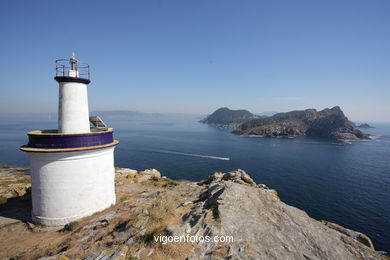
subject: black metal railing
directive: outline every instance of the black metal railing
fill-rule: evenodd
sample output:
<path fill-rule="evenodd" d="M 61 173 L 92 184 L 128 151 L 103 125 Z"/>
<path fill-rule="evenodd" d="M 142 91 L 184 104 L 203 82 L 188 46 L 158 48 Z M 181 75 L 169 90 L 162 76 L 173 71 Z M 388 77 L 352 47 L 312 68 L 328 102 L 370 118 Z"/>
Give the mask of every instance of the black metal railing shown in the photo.
<path fill-rule="evenodd" d="M 59 59 L 55 61 L 56 69 L 56 77 L 59 76 L 69 76 L 69 72 L 71 69 L 71 59 Z M 77 77 L 82 78 L 84 78 L 90 80 L 90 68 L 89 64 L 77 61 L 75 64 L 76 73 Z"/>

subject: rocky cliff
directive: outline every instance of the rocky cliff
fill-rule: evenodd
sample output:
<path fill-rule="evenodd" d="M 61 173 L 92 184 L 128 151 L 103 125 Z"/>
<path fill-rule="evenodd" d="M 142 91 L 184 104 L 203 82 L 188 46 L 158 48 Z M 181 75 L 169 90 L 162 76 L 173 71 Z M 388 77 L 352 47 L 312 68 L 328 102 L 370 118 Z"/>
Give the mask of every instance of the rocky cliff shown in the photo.
<path fill-rule="evenodd" d="M 208 116 L 199 122 L 225 128 L 235 128 L 241 124 L 251 119 L 258 118 L 261 116 L 257 116 L 253 114 L 246 110 L 232 110 L 228 108 L 224 107 L 218 109 Z"/>
<path fill-rule="evenodd" d="M 108 209 L 62 227 L 52 228 L 32 224 L 28 214 L 18 214 L 22 212 L 27 213 L 31 210 L 31 199 L 29 194 L 13 197 L 0 207 L 0 259 L 39 259 L 43 260 L 64 259 L 253 259 L 386 259 L 375 251 L 369 238 L 363 234 L 350 230 L 329 222 L 322 222 L 312 219 L 303 211 L 283 203 L 275 191 L 262 184 L 257 184 L 242 170 L 225 173 L 216 172 L 205 180 L 198 183 L 185 181 L 178 182 L 161 176 L 157 170 L 138 171 L 116 168 L 116 186 L 117 204 Z M 166 243 L 156 242 L 153 238 L 160 235 L 175 236 L 220 236 L 232 236 L 233 240 L 226 242 L 180 242 Z"/>
<path fill-rule="evenodd" d="M 344 114 L 340 107 L 336 106 L 331 109 L 327 108 L 318 112 L 314 109 L 309 109 L 301 111 L 295 111 L 284 113 L 279 113 L 271 117 L 252 119 L 240 125 L 234 132 L 235 133 L 241 135 L 256 135 L 270 137 L 290 137 L 303 136 L 318 137 L 339 140 L 354 140 L 369 139 L 368 135 L 363 133 L 355 127 L 355 126 Z"/>

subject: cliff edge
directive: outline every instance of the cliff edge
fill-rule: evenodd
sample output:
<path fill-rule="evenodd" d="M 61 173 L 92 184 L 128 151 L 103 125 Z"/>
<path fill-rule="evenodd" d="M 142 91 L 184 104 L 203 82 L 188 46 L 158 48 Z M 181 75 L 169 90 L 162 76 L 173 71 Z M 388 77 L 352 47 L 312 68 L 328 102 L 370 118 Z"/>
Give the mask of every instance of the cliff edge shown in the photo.
<path fill-rule="evenodd" d="M 386 259 L 375 251 L 369 238 L 364 234 L 344 228 L 334 223 L 317 221 L 311 218 L 303 211 L 282 202 L 275 191 L 262 184 L 257 184 L 242 169 L 226 173 L 216 172 L 205 180 L 198 183 L 186 181 L 175 181 L 161 176 L 157 170 L 138 171 L 129 169 L 116 168 L 116 187 L 117 203 L 108 209 L 62 227 L 52 228 L 32 224 L 28 214 L 18 214 L 32 209 L 27 206 L 31 202 L 29 193 L 9 198 L 0 208 L 0 259 L 39 259 L 43 260 L 64 259 L 236 259 Z M 162 243 L 154 239 L 159 236 L 231 236 L 233 240 L 226 242 L 182 242 Z M 8 180 L 13 169 L 7 168 L 7 172 L 3 177 Z"/>

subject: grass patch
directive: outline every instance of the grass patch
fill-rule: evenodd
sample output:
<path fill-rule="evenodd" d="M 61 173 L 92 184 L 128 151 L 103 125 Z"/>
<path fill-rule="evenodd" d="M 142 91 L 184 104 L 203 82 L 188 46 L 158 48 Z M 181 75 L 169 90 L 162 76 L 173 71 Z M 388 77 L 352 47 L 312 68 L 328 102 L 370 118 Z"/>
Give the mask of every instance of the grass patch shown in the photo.
<path fill-rule="evenodd" d="M 153 203 L 149 210 L 149 218 L 146 227 L 147 229 L 143 238 L 143 242 L 148 243 L 153 243 L 153 237 L 164 234 L 167 225 L 166 224 L 167 219 L 174 215 L 174 211 L 175 207 L 174 206 L 173 201 L 165 198 L 157 198 Z"/>
<path fill-rule="evenodd" d="M 47 227 L 45 224 L 37 223 L 35 226 L 40 229 L 43 229 Z"/>
<path fill-rule="evenodd" d="M 178 216 L 175 210 L 176 210 L 175 204 L 173 200 L 167 198 L 159 197 L 152 204 L 150 208 L 148 208 L 149 216 L 148 221 L 146 225 L 146 232 L 141 238 L 140 242 L 144 245 L 141 246 L 145 248 L 150 248 L 154 249 L 153 255 L 144 256 L 140 256 L 141 259 L 154 259 L 158 260 L 173 259 L 186 259 L 190 256 L 192 249 L 191 243 L 172 243 L 164 244 L 155 242 L 154 237 L 160 235 L 166 235 L 166 230 L 167 226 L 174 224 L 180 221 Z M 162 182 L 167 183 L 164 178 L 160 178 L 157 182 Z"/>
<path fill-rule="evenodd" d="M 164 179 L 169 187 L 176 186 L 180 184 L 180 182 L 178 182 L 178 181 L 167 178 Z"/>
<path fill-rule="evenodd" d="M 167 227 L 157 227 L 154 229 L 146 231 L 142 238 L 142 241 L 147 244 L 151 244 L 154 243 L 154 237 L 156 237 L 160 235 L 164 235 L 165 233 L 165 228 Z"/>
<path fill-rule="evenodd" d="M 3 196 L 0 195 L 0 206 L 2 204 L 6 204 L 7 202 L 7 198 Z"/>
<path fill-rule="evenodd" d="M 152 176 L 150 180 L 153 186 L 160 187 L 173 187 L 179 185 L 180 183 L 179 181 L 173 180 L 169 178 L 163 178 L 155 176 Z"/>
<path fill-rule="evenodd" d="M 76 221 L 72 221 L 74 222 L 71 222 L 67 224 L 64 226 L 64 230 L 69 231 L 74 231 L 79 225 L 80 224 Z"/>
<path fill-rule="evenodd" d="M 170 200 L 165 198 L 158 198 L 153 202 L 152 206 L 149 211 L 149 220 L 155 223 L 160 223 L 165 219 L 173 215 L 175 207 L 174 206 L 173 201 Z"/>
<path fill-rule="evenodd" d="M 121 203 L 125 201 L 130 199 L 130 197 L 126 195 L 124 197 L 123 195 L 120 199 L 120 201 Z"/>
<path fill-rule="evenodd" d="M 23 183 L 24 184 L 31 183 L 31 182 L 30 178 L 26 177 L 25 178 L 21 178 L 16 181 L 15 183 Z"/>
<path fill-rule="evenodd" d="M 160 178 L 156 176 L 152 176 L 151 179 L 151 181 L 156 182 L 160 180 L 162 178 Z"/>

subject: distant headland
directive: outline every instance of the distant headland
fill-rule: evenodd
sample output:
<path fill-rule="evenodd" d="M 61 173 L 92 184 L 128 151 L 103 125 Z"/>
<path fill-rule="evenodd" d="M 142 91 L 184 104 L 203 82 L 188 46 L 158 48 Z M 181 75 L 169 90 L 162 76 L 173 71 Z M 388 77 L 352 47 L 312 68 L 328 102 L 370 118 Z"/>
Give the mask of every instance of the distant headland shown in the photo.
<path fill-rule="evenodd" d="M 220 108 L 200 122 L 221 127 L 234 128 L 233 133 L 244 136 L 280 137 L 296 137 L 300 136 L 317 137 L 338 140 L 369 140 L 370 136 L 360 131 L 344 114 L 338 105 L 332 108 L 327 108 L 320 111 L 313 109 L 300 110 L 283 113 L 278 113 L 272 116 L 258 116 L 253 114 L 246 110 L 231 110 L 227 108 Z"/>
<path fill-rule="evenodd" d="M 365 129 L 376 128 L 372 126 L 367 123 L 362 123 L 360 124 L 356 124 L 357 129 L 358 128 Z"/>

